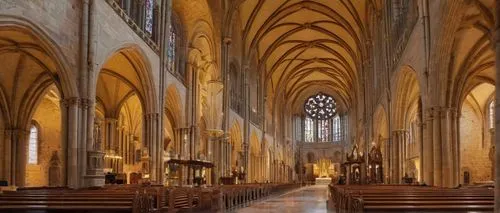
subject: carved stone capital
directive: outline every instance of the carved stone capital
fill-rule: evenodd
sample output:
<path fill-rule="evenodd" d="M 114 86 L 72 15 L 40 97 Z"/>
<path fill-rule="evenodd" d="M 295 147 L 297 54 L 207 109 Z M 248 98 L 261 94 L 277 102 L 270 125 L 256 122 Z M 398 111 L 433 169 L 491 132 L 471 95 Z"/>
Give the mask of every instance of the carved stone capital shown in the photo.
<path fill-rule="evenodd" d="M 17 128 L 7 128 L 9 129 L 4 129 L 4 131 L 3 131 L 6 136 L 19 135 L 19 136 L 23 135 L 27 135 L 26 136 L 30 134 L 30 131 L 28 130 Z"/>
<path fill-rule="evenodd" d="M 232 39 L 230 37 L 226 37 L 223 39 L 223 43 L 227 45 L 230 45 L 232 43 Z"/>
<path fill-rule="evenodd" d="M 145 119 L 148 120 L 158 120 L 159 116 L 159 113 L 149 113 L 145 115 Z"/>
<path fill-rule="evenodd" d="M 79 102 L 80 107 L 84 109 L 88 109 L 93 104 L 92 100 L 88 99 L 86 99 L 82 98 L 81 100 L 80 98 L 80 104 Z"/>
<path fill-rule="evenodd" d="M 63 107 L 76 106 L 74 105 L 78 106 L 80 103 L 80 98 L 76 97 L 69 97 L 71 98 L 62 99 L 60 102 Z"/>

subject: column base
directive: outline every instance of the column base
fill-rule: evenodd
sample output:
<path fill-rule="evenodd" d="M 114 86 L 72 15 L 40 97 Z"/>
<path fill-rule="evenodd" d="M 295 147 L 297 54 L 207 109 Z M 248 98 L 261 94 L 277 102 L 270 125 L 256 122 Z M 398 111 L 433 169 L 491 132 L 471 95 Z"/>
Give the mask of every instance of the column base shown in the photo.
<path fill-rule="evenodd" d="M 105 152 L 97 151 L 88 151 L 87 154 L 88 157 L 87 162 L 87 172 L 85 176 L 84 175 L 85 186 L 88 187 L 101 187 L 105 185 L 105 180 L 104 169 L 103 171 L 104 163 L 103 165 L 104 160 Z"/>
<path fill-rule="evenodd" d="M 87 175 L 84 177 L 85 181 L 85 186 L 88 187 L 101 187 L 105 185 L 105 176 L 103 175 Z"/>

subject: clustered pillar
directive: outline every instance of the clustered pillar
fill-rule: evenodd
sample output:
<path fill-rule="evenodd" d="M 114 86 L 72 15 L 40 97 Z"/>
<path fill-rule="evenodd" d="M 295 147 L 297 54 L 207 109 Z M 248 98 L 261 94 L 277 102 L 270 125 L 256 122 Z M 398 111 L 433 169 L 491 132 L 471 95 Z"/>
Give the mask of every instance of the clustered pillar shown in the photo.
<path fill-rule="evenodd" d="M 495 97 L 497 101 L 495 103 L 495 131 L 499 131 L 500 117 L 500 109 L 499 104 L 500 96 L 500 92 L 498 88 L 500 88 L 500 81 L 497 79 L 500 79 L 500 0 L 495 0 L 495 27 L 494 31 L 495 39 L 495 50 L 496 78 L 497 80 L 495 81 L 497 89 L 495 91 L 496 95 Z M 495 212 L 500 212 L 500 169 L 495 169 L 495 190 L 494 194 L 495 196 Z M 500 147 L 500 134 L 495 132 L 495 147 Z M 500 152 L 495 152 L 495 158 L 496 166 L 500 165 Z"/>

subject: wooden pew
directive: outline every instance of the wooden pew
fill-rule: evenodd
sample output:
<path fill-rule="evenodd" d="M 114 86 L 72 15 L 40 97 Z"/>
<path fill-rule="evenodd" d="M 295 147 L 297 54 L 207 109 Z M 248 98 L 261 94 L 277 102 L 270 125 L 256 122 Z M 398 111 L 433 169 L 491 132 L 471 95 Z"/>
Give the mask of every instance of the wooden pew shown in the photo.
<path fill-rule="evenodd" d="M 330 198 L 333 202 L 337 212 L 403 212 L 407 211 L 416 212 L 468 212 L 472 211 L 481 212 L 492 212 L 494 203 L 493 190 L 486 188 L 466 188 L 456 189 L 401 185 L 351 185 L 347 186 L 330 186 Z"/>
<path fill-rule="evenodd" d="M 217 211 L 246 205 L 250 202 L 257 200 L 275 193 L 280 193 L 284 191 L 299 187 L 298 185 L 268 184 L 247 184 L 243 185 L 235 185 L 203 188 L 150 186 L 134 185 L 114 185 L 101 188 L 91 188 L 74 190 L 65 188 L 39 188 L 23 189 L 13 192 L 6 192 L 0 195 L 0 213 L 7 212 L 33 213 L 50 212 L 97 213 L 109 212 L 114 213 L 150 213 L 192 211 L 195 212 L 217 212 Z"/>
<path fill-rule="evenodd" d="M 22 190 L 15 192 L 7 192 L 0 195 L 0 212 L 24 212 L 28 213 L 35 212 L 66 212 L 70 210 L 73 212 L 113 212 L 120 213 L 131 212 L 135 213 L 148 212 L 155 208 L 155 199 L 151 198 L 155 195 L 149 189 L 141 190 L 112 190 L 108 189 L 96 190 L 43 189 L 41 190 L 36 189 L 32 190 Z"/>
<path fill-rule="evenodd" d="M 241 184 L 239 185 L 227 185 L 221 186 L 222 200 L 222 208 L 227 209 L 233 209 L 239 207 L 245 206 L 252 202 L 263 198 L 273 194 L 279 194 L 284 192 L 290 190 L 301 187 L 300 184 Z"/>

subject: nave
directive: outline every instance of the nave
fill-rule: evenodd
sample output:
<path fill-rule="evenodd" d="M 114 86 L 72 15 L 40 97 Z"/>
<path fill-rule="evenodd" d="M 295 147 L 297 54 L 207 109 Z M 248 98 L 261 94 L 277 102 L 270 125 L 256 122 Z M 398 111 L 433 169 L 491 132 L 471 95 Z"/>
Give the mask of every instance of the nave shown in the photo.
<path fill-rule="evenodd" d="M 334 209 L 350 212 L 369 211 L 377 208 L 414 211 L 423 205 L 429 210 L 454 212 L 454 207 L 466 211 L 500 212 L 500 154 L 494 150 L 500 143 L 500 107 L 497 103 L 500 69 L 500 0 L 66 0 L 0 0 L 0 211 L 17 212 L 25 210 L 47 212 L 54 210 L 95 213 L 112 208 L 121 213 L 231 210 L 248 211 L 271 210 L 280 206 L 291 211 L 325 211 L 321 187 L 307 187 L 280 197 L 272 197 L 308 185 L 331 184 L 328 200 Z M 373 197 L 383 196 L 381 203 Z M 250 204 L 249 208 L 234 210 Z"/>
<path fill-rule="evenodd" d="M 255 212 L 264 213 L 301 213 L 305 212 L 310 213 L 321 213 L 334 212 L 334 210 L 327 210 L 328 190 L 328 185 L 312 185 L 293 190 L 281 195 L 275 197 L 271 197 L 261 201 L 258 201 L 249 205 L 248 207 L 236 210 L 235 213 L 251 213 Z"/>

